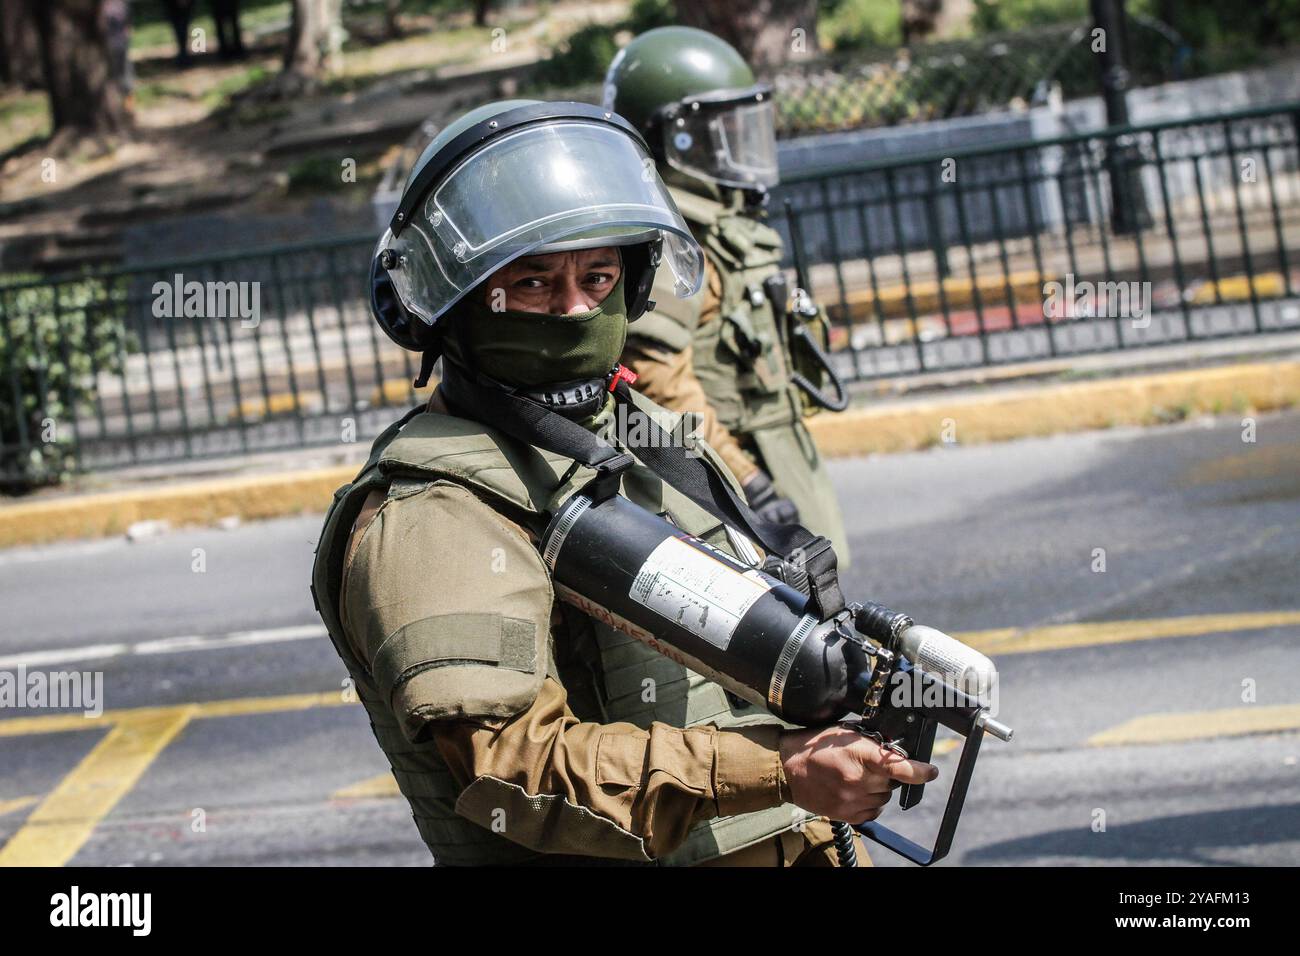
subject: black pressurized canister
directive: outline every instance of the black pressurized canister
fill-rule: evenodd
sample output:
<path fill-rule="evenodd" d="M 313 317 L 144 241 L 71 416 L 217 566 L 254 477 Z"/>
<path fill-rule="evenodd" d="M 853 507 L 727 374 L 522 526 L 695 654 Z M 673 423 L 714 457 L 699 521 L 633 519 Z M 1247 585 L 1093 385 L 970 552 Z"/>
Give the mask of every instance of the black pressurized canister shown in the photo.
<path fill-rule="evenodd" d="M 560 506 L 542 538 L 542 554 L 552 574 L 557 596 L 790 723 L 807 726 L 824 725 L 861 710 L 871 676 L 871 661 L 860 645 L 841 636 L 834 621 L 823 622 L 810 612 L 808 596 L 682 531 L 670 522 L 616 494 L 597 502 L 581 492 Z"/>

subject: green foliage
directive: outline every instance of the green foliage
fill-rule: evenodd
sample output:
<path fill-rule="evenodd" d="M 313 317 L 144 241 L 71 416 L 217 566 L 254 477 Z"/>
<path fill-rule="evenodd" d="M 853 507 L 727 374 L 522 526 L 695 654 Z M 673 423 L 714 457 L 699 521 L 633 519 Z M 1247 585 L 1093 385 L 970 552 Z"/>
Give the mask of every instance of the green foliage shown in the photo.
<path fill-rule="evenodd" d="M 1086 19 L 1090 14 L 1088 0 L 974 0 L 975 9 L 972 18 L 972 26 L 977 33 L 991 33 Z"/>
<path fill-rule="evenodd" d="M 227 105 L 229 101 L 250 88 L 266 83 L 272 78 L 272 73 L 260 64 L 252 64 L 246 68 L 221 79 L 205 92 L 205 100 L 210 106 L 217 108 Z"/>
<path fill-rule="evenodd" d="M 674 0 L 635 0 L 626 21 L 620 25 L 622 29 L 627 29 L 634 35 L 656 28 L 675 24 L 677 20 Z"/>
<path fill-rule="evenodd" d="M 627 18 L 620 22 L 608 25 L 590 24 L 581 28 L 569 37 L 554 54 L 540 65 L 531 86 L 538 89 L 571 87 L 601 81 L 609 65 L 619 48 L 615 37 L 618 32 L 627 31 L 635 35 L 657 27 L 669 25 L 675 22 L 675 9 L 673 0 L 635 0 Z"/>
<path fill-rule="evenodd" d="M 837 51 L 898 47 L 902 41 L 900 0 L 821 0 L 817 25 L 819 37 Z"/>
<path fill-rule="evenodd" d="M 292 194 L 311 193 L 337 189 L 343 184 L 342 167 L 338 158 L 331 156 L 312 156 L 299 161 L 288 168 L 288 192 Z"/>
<path fill-rule="evenodd" d="M 591 23 L 572 34 L 559 50 L 540 65 L 535 78 L 537 84 L 544 87 L 567 87 L 601 80 L 608 66 L 619 48 L 614 38 L 615 27 Z"/>
<path fill-rule="evenodd" d="M 88 279 L 62 283 L 56 286 L 25 287 L 0 293 L 5 313 L 0 323 L 0 492 L 19 493 L 66 479 L 75 465 L 73 426 L 83 405 L 95 394 L 94 372 L 121 372 L 124 353 L 133 346 L 123 320 L 123 280 Z"/>

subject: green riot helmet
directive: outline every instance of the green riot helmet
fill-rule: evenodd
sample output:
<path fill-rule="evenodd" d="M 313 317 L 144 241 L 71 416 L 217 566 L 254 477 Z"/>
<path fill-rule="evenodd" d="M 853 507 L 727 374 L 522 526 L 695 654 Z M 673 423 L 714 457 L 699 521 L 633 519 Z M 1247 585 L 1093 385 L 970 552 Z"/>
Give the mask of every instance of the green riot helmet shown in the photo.
<path fill-rule="evenodd" d="M 675 291 L 685 298 L 699 289 L 704 256 L 658 175 L 644 141 L 623 118 L 591 104 L 508 101 L 481 106 L 448 126 L 427 146 L 413 168 L 397 209 L 374 254 L 371 269 L 371 304 L 378 322 L 395 342 L 409 349 L 430 352 L 440 318 L 494 272 L 523 255 L 607 246 L 620 246 L 628 319 L 636 318 L 648 308 L 650 288 L 662 257 L 677 279 Z"/>
<path fill-rule="evenodd" d="M 648 141 L 659 162 L 687 180 L 749 190 L 766 190 L 779 182 L 775 134 L 775 116 L 770 85 L 757 83 L 751 69 L 732 46 L 709 32 L 689 27 L 672 26 L 653 29 L 635 38 L 617 54 L 606 72 L 603 106 L 627 118 Z"/>

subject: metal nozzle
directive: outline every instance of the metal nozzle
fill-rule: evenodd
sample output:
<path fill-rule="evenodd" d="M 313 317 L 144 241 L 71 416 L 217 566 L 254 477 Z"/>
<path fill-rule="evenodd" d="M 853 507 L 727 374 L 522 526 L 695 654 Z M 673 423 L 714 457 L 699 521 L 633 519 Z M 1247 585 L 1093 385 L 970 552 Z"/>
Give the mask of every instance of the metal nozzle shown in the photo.
<path fill-rule="evenodd" d="M 1005 742 L 1010 742 L 1015 730 L 989 716 L 987 712 L 983 711 L 977 717 L 975 723 L 977 727 Z"/>

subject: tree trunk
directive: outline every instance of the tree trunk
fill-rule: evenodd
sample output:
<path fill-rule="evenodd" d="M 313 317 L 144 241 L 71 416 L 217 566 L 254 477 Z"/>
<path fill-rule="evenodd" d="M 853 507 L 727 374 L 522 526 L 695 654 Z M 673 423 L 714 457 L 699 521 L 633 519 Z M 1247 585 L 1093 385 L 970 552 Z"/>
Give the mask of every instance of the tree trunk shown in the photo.
<path fill-rule="evenodd" d="M 27 0 L 28 11 L 34 20 L 40 37 L 41 57 L 55 138 L 78 139 L 84 136 L 116 137 L 129 135 L 133 127 L 133 118 L 127 103 L 130 64 L 125 59 L 126 31 L 112 27 L 106 14 L 119 14 L 122 8 L 109 7 L 113 0 Z"/>
<path fill-rule="evenodd" d="M 384 34 L 386 38 L 391 40 L 398 39 L 403 35 L 399 19 L 401 0 L 385 0 L 383 13 L 384 17 Z"/>
<path fill-rule="evenodd" d="M 189 65 L 191 53 L 190 44 L 189 27 L 193 12 L 194 0 L 163 0 L 163 5 L 177 43 L 177 63 L 181 68 Z"/>
<path fill-rule="evenodd" d="M 293 0 L 292 16 L 283 62 L 282 85 L 289 90 L 309 90 L 318 87 L 323 79 L 341 69 L 342 51 L 341 0 Z"/>
<path fill-rule="evenodd" d="M 243 59 L 246 54 L 243 44 L 239 24 L 239 0 L 211 0 L 211 8 L 218 37 L 219 55 L 223 60 Z"/>
<path fill-rule="evenodd" d="M 816 55 L 820 52 L 816 32 L 817 0 L 693 0 L 678 5 L 678 18 L 682 23 L 709 31 L 732 44 L 749 63 L 757 70 Z"/>
<path fill-rule="evenodd" d="M 487 25 L 487 17 L 492 4 L 492 0 L 474 0 L 474 17 L 473 21 L 475 26 L 482 27 Z"/>
<path fill-rule="evenodd" d="M 25 0 L 0 0 L 0 83 L 17 85 L 27 89 L 34 89 L 43 86 L 44 80 L 40 50 L 40 40 L 36 24 L 30 15 Z"/>

